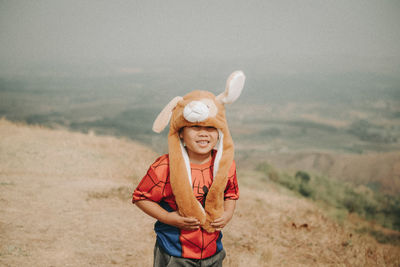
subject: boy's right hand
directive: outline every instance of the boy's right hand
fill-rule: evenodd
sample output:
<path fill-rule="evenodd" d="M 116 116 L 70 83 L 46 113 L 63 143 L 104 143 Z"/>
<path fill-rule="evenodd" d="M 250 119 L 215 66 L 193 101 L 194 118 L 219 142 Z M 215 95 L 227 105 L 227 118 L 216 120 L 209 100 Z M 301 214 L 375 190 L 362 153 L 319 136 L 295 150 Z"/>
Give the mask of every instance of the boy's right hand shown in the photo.
<path fill-rule="evenodd" d="M 157 203 L 152 201 L 146 200 L 142 200 L 134 203 L 142 210 L 147 214 L 156 219 L 166 224 L 182 229 L 191 231 L 199 229 L 201 223 L 195 218 L 181 217 L 177 211 L 169 212 L 164 209 Z"/>
<path fill-rule="evenodd" d="M 165 219 L 165 223 L 176 227 L 180 229 L 187 230 L 191 231 L 199 229 L 200 225 L 200 223 L 196 218 L 188 217 L 183 217 L 176 211 L 172 212 L 169 212 Z"/>

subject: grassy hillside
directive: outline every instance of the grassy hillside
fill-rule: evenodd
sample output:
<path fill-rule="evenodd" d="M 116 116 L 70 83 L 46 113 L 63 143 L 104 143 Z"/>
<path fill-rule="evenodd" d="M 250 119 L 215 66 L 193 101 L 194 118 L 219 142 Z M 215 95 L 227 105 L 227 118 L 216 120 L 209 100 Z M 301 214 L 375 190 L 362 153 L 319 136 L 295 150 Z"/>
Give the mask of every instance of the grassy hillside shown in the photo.
<path fill-rule="evenodd" d="M 358 154 L 342 153 L 336 153 L 329 151 L 308 151 L 273 153 L 268 153 L 250 150 L 238 155 L 241 162 L 248 168 L 255 168 L 260 163 L 267 162 L 278 168 L 293 174 L 297 171 L 302 170 L 312 173 L 325 176 L 337 181 L 351 184 L 355 188 L 361 185 L 365 186 L 374 191 L 394 196 L 399 195 L 400 191 L 400 152 L 395 152 Z M 246 154 L 252 154 L 252 157 L 246 157 Z"/>
<path fill-rule="evenodd" d="M 385 195 L 371 189 L 364 185 L 356 187 L 347 183 L 341 182 L 322 175 L 311 175 L 307 172 L 303 171 L 298 171 L 293 174 L 276 170 L 272 165 L 265 162 L 257 165 L 257 171 L 261 172 L 264 176 L 264 180 L 270 180 L 283 186 L 302 196 L 313 200 L 317 203 L 332 211 L 336 214 L 336 218 L 343 221 L 344 217 L 350 214 L 355 214 L 369 221 L 394 230 L 400 231 L 400 197 Z M 385 242 L 392 242 L 397 245 L 400 245 L 400 237 L 389 236 Z M 380 240 L 384 242 L 384 234 L 382 233 Z"/>
<path fill-rule="evenodd" d="M 55 130 L 12 123 L 2 118 L 0 122 L 0 265 L 11 266 L 151 266 L 154 239 L 153 226 L 154 220 L 145 215 L 130 203 L 130 195 L 149 165 L 158 154 L 141 145 L 125 139 Z M 352 215 L 339 224 L 328 216 L 314 203 L 277 184 L 265 179 L 262 173 L 239 168 L 239 181 L 241 195 L 234 218 L 224 230 L 223 241 L 228 255 L 224 262 L 227 266 L 398 266 L 400 262 L 400 247 L 389 243 L 381 244 L 368 234 L 354 231 L 351 225 L 368 223 Z M 391 231 L 392 236 L 399 232 Z"/>

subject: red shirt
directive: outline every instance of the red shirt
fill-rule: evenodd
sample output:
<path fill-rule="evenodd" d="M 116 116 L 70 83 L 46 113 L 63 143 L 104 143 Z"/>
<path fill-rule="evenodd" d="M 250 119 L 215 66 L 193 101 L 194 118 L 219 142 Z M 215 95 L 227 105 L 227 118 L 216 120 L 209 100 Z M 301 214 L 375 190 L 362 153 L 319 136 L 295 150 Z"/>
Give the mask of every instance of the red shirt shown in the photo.
<path fill-rule="evenodd" d="M 198 259 L 203 259 L 209 257 L 222 250 L 222 244 L 221 240 L 222 236 L 221 232 L 208 233 L 201 228 L 193 231 L 182 230 L 172 226 L 157 221 L 155 225 L 155 229 L 157 236 L 157 243 L 170 255 L 180 257 Z M 169 211 L 175 211 L 177 207 L 170 183 L 169 174 L 169 158 L 167 154 L 158 158 L 150 167 L 146 175 L 144 176 L 133 194 L 133 203 L 140 200 L 150 200 L 159 203 L 161 207 Z M 204 205 L 205 198 L 205 194 L 211 186 L 213 179 L 213 170 L 214 156 L 209 162 L 202 164 L 191 164 L 191 172 L 192 176 L 193 192 L 198 201 Z M 224 199 L 230 199 L 237 200 L 239 197 L 239 192 L 237 180 L 235 162 L 233 162 L 228 174 L 228 180 L 224 195 Z"/>

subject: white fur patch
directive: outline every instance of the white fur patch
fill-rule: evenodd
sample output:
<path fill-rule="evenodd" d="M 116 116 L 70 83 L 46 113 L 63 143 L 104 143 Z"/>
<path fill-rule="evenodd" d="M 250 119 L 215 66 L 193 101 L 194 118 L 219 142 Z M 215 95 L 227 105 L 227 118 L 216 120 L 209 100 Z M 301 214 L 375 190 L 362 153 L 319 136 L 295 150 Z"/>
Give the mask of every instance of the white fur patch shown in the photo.
<path fill-rule="evenodd" d="M 182 142 L 182 140 L 180 140 L 180 145 L 182 154 L 185 164 L 188 176 L 188 179 L 191 187 L 192 187 L 192 183 L 191 170 L 189 157 L 187 152 Z"/>
<path fill-rule="evenodd" d="M 209 109 L 206 104 L 200 101 L 193 101 L 188 104 L 185 107 L 183 111 L 183 115 L 186 120 L 190 122 L 201 122 L 207 119 L 209 114 Z"/>
<path fill-rule="evenodd" d="M 219 140 L 217 145 L 217 153 L 215 157 L 214 163 L 213 176 L 215 179 L 218 170 L 219 168 L 219 164 L 222 157 L 223 151 L 223 140 L 224 136 L 221 130 L 219 128 L 218 130 L 219 136 Z"/>
<path fill-rule="evenodd" d="M 197 202 L 199 206 L 200 207 L 203 214 L 204 215 L 206 215 L 205 211 L 203 207 L 199 201 Z"/>

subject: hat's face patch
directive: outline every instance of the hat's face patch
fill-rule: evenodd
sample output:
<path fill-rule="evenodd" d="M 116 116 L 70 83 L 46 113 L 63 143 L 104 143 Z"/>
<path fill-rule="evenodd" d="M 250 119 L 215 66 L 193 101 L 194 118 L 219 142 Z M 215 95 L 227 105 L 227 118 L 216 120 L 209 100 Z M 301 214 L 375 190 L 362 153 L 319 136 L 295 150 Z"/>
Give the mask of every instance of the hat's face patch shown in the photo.
<path fill-rule="evenodd" d="M 218 111 L 217 107 L 212 99 L 205 98 L 198 100 L 192 101 L 186 105 L 183 111 L 183 115 L 186 120 L 190 122 L 201 122 L 206 120 L 207 118 L 211 117 L 215 117 Z"/>

